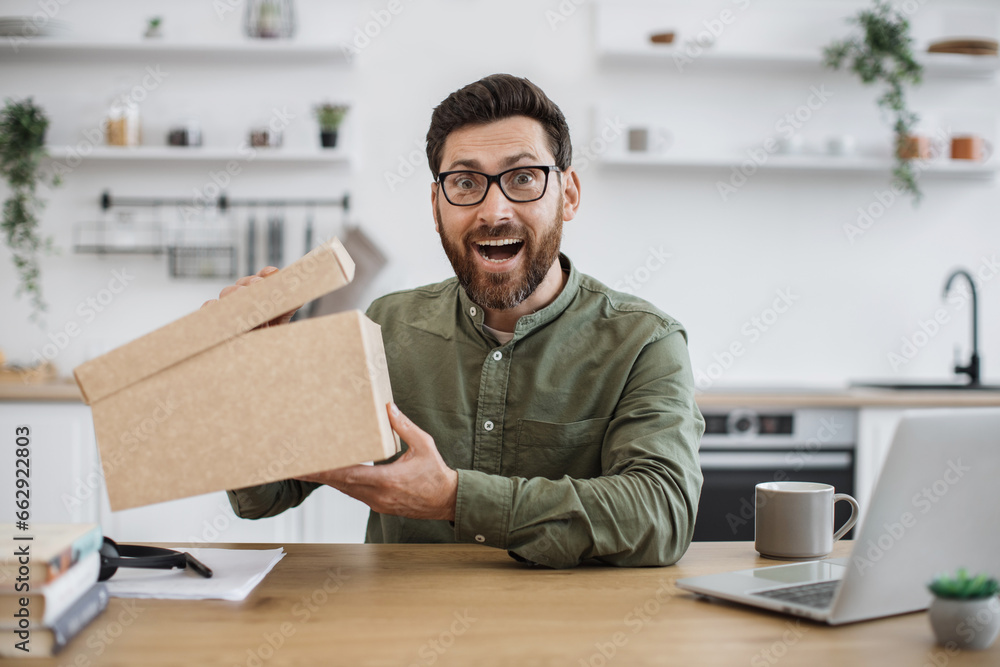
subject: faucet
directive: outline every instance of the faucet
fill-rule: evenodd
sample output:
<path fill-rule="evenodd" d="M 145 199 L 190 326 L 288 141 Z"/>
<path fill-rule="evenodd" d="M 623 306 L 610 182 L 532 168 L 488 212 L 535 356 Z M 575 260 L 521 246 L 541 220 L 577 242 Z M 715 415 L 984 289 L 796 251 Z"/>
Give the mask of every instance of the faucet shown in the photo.
<path fill-rule="evenodd" d="M 980 359 L 978 353 L 978 308 L 976 288 L 972 275 L 966 269 L 957 269 L 951 273 L 946 282 L 944 289 L 943 298 L 947 298 L 954 279 L 958 277 L 964 277 L 970 285 L 972 300 L 972 353 L 968 364 L 963 366 L 956 361 L 954 372 L 958 374 L 965 374 L 969 376 L 971 386 L 980 385 Z"/>

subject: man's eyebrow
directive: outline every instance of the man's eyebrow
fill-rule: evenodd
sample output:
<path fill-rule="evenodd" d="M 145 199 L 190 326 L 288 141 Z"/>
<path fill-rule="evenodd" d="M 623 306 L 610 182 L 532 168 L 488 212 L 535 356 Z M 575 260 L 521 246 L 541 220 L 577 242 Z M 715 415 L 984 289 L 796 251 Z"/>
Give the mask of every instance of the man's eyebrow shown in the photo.
<path fill-rule="evenodd" d="M 532 153 L 527 151 L 507 158 L 500 164 L 503 169 L 513 166 L 520 161 L 526 158 L 529 158 L 536 163 L 539 159 Z"/>
<path fill-rule="evenodd" d="M 473 170 L 483 170 L 482 164 L 477 159 L 461 159 L 452 162 L 445 171 L 450 171 L 459 168 L 465 168 Z M 514 165 L 524 159 L 528 158 L 537 163 L 538 159 L 532 152 L 527 151 L 505 158 L 501 163 L 501 170 L 505 169 Z"/>

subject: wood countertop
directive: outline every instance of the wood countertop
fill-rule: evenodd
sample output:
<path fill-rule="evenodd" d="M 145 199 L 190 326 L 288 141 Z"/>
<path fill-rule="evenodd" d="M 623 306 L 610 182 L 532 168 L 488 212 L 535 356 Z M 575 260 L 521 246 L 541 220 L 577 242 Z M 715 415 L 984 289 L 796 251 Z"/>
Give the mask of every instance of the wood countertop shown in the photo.
<path fill-rule="evenodd" d="M 82 395 L 73 377 L 67 377 L 45 382 L 24 382 L 10 381 L 0 382 L 0 401 L 24 401 L 83 402 Z"/>
<path fill-rule="evenodd" d="M 678 578 L 776 563 L 759 558 L 750 542 L 695 543 L 677 565 L 664 568 L 617 568 L 587 565 L 568 570 L 533 568 L 515 562 L 504 551 L 475 545 L 405 545 L 295 544 L 284 546 L 288 554 L 243 602 L 111 599 L 108 609 L 53 659 L 3 661 L 13 665 L 69 665 L 136 666 L 197 665 L 204 667 L 312 665 L 379 666 L 551 666 L 752 665 L 809 666 L 946 664 L 950 667 L 1000 664 L 1000 641 L 985 651 L 947 651 L 936 644 L 925 612 L 834 627 L 735 605 L 707 602 L 674 586 Z M 840 542 L 832 556 L 848 556 L 849 543 Z M 276 545 L 214 545 L 230 547 L 272 548 Z"/>
<path fill-rule="evenodd" d="M 773 407 L 836 407 L 851 408 L 874 407 L 901 408 L 936 407 L 1000 407 L 1000 391 L 964 390 L 892 390 L 868 388 L 830 389 L 802 388 L 723 389 L 699 392 L 696 397 L 701 410 L 717 408 L 748 406 Z M 0 383 L 0 401 L 82 402 L 82 397 L 73 377 L 42 383 L 28 383 L 6 382 Z"/>

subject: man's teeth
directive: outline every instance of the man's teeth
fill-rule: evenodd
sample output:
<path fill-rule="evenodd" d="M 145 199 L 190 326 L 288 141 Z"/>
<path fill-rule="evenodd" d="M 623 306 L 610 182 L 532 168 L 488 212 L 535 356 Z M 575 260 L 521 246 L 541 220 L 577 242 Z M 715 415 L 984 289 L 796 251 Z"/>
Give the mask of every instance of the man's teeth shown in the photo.
<path fill-rule="evenodd" d="M 483 246 L 500 246 L 513 244 L 522 242 L 522 239 L 516 239 L 511 238 L 507 239 L 499 239 L 495 240 L 481 241 L 477 242 L 478 245 Z"/>
<path fill-rule="evenodd" d="M 523 243 L 523 239 L 509 238 L 505 239 L 500 239 L 481 241 L 476 242 L 479 253 L 484 260 L 495 263 L 501 263 L 507 261 L 518 254 L 520 249 L 516 249 L 511 256 L 503 259 L 495 259 L 488 256 L 487 252 L 487 248 L 491 246 L 503 246 Z"/>

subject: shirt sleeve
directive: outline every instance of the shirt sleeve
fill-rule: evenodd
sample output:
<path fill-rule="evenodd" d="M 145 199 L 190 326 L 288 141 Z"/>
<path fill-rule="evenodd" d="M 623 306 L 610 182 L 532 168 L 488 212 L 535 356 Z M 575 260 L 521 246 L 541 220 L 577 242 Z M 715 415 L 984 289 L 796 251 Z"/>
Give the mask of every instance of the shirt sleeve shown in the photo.
<path fill-rule="evenodd" d="M 227 491 L 231 506 L 238 516 L 248 519 L 257 519 L 275 516 L 288 509 L 298 506 L 315 489 L 322 485 L 317 483 L 293 479 L 289 479 L 265 484 Z"/>
<path fill-rule="evenodd" d="M 602 447 L 602 476 L 588 479 L 503 477 L 472 470 L 459 470 L 454 537 L 461 542 L 476 542 L 509 550 L 523 559 L 552 567 L 571 567 L 590 557 L 617 566 L 670 565 L 681 557 L 692 540 L 702 479 L 697 453 L 705 423 L 694 399 L 694 384 L 683 329 L 677 329 L 648 343 L 637 357 L 610 422 Z"/>

